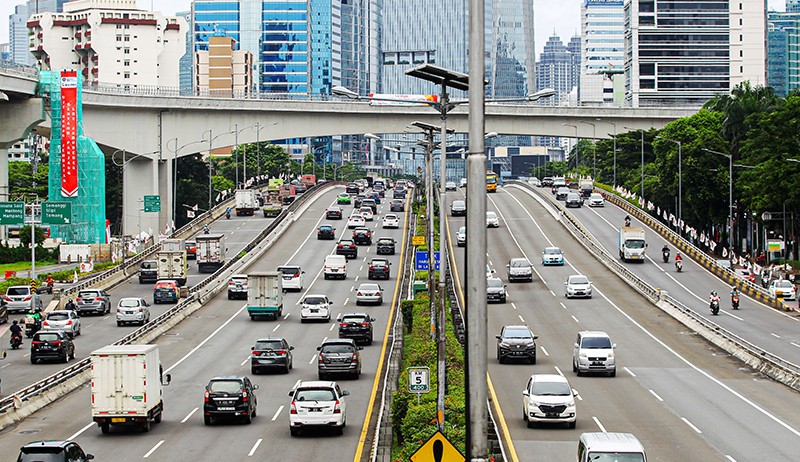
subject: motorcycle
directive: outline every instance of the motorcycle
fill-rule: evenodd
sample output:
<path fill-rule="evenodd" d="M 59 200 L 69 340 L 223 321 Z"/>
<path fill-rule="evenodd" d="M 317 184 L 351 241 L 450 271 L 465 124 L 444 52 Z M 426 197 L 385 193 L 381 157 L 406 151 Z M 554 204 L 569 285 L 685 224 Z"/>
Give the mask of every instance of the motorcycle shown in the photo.
<path fill-rule="evenodd" d="M 737 310 L 739 309 L 739 294 L 733 294 L 732 297 L 731 301 L 732 305 L 732 309 Z"/>
<path fill-rule="evenodd" d="M 41 321 L 38 320 L 30 316 L 25 318 L 25 335 L 30 339 L 35 333 L 41 329 Z"/>
<path fill-rule="evenodd" d="M 230 219 L 231 215 L 232 214 L 228 211 L 226 211 L 226 219 Z"/>
<path fill-rule="evenodd" d="M 203 231 L 204 233 L 205 234 L 210 234 L 210 230 L 207 226 L 206 229 L 205 227 Z"/>
<path fill-rule="evenodd" d="M 23 340 L 21 334 L 12 334 L 10 341 L 10 347 L 15 350 L 20 348 L 21 345 Z"/>
<path fill-rule="evenodd" d="M 710 310 L 712 315 L 718 315 L 719 311 L 719 300 L 717 299 L 712 299 L 710 303 Z"/>
<path fill-rule="evenodd" d="M 675 265 L 676 272 L 682 272 L 682 261 L 680 260 L 676 260 Z"/>
<path fill-rule="evenodd" d="M 631 219 L 628 217 L 626 217 L 624 226 L 626 227 L 630 227 L 631 225 Z"/>
<path fill-rule="evenodd" d="M 664 263 L 668 263 L 670 258 L 670 253 L 669 249 L 663 249 L 662 252 L 662 258 Z"/>
<path fill-rule="evenodd" d="M 53 286 L 54 286 L 53 282 L 47 282 L 45 286 L 45 292 L 52 295 L 53 291 Z"/>

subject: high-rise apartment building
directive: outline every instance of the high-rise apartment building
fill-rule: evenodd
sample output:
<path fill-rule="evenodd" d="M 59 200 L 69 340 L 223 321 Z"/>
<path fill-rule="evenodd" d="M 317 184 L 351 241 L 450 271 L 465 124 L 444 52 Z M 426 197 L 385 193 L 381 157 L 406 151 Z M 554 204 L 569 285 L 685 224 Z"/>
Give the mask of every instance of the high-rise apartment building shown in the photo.
<path fill-rule="evenodd" d="M 179 61 L 179 79 L 180 93 L 186 95 L 193 94 L 194 82 L 194 62 L 195 56 L 192 45 L 192 18 L 190 10 L 189 11 L 176 12 L 176 17 L 181 17 L 186 21 L 189 26 L 186 31 L 185 36 L 185 52 Z"/>
<path fill-rule="evenodd" d="M 800 12 L 800 0 L 786 0 L 785 4 L 787 13 L 792 12 Z"/>
<path fill-rule="evenodd" d="M 800 88 L 800 11 L 792 12 L 772 12 L 768 13 L 767 48 L 767 85 L 773 88 L 777 95 L 785 96 L 792 90 Z"/>
<path fill-rule="evenodd" d="M 548 39 L 536 64 L 536 91 L 550 88 L 556 91 L 556 96 L 543 100 L 542 104 L 553 105 L 560 105 L 561 101 L 567 99 L 573 88 L 577 87 L 578 67 L 580 62 L 561 40 L 559 36 L 553 35 Z M 581 48 L 577 48 L 578 54 Z"/>
<path fill-rule="evenodd" d="M 615 98 L 615 83 L 621 80 L 625 62 L 625 55 L 624 51 L 625 37 L 624 4 L 623 0 L 584 0 L 581 5 L 581 36 L 582 40 L 581 59 L 581 70 L 578 99 L 581 105 L 622 105 L 621 91 Z M 617 83 L 619 89 L 623 88 L 621 83 Z"/>
<path fill-rule="evenodd" d="M 656 0 L 630 0 L 625 6 L 626 36 L 625 87 L 627 104 L 636 107 L 679 106 L 694 107 L 700 106 L 719 93 L 727 93 L 737 84 L 747 80 L 754 85 L 763 85 L 766 81 L 766 21 L 764 0 L 739 1 L 719 0 L 705 0 L 701 2 L 671 2 Z"/>
<path fill-rule="evenodd" d="M 250 94 L 253 88 L 253 58 L 251 52 L 244 50 L 238 50 L 236 41 L 232 38 L 224 35 L 216 35 L 209 38 L 208 45 L 208 50 L 200 50 L 195 53 L 196 85 L 197 92 L 202 95 L 208 95 L 218 97 L 245 97 Z"/>
<path fill-rule="evenodd" d="M 22 4 L 15 6 L 15 13 L 9 16 L 9 39 L 11 56 L 11 60 L 20 65 L 33 65 L 37 62 L 29 50 L 29 44 L 27 22 L 30 16 L 46 12 L 59 12 L 63 11 L 63 5 L 67 0 L 29 0 Z"/>
<path fill-rule="evenodd" d="M 109 84 L 128 87 L 151 86 L 179 88 L 179 60 L 185 51 L 185 32 L 188 26 L 183 18 L 163 16 L 160 12 L 136 10 L 136 0 L 76 0 L 64 4 L 64 13 L 43 13 L 31 16 L 27 24 L 30 31 L 30 50 L 36 59 L 39 67 L 44 70 L 77 69 L 82 75 L 85 82 L 92 84 Z"/>

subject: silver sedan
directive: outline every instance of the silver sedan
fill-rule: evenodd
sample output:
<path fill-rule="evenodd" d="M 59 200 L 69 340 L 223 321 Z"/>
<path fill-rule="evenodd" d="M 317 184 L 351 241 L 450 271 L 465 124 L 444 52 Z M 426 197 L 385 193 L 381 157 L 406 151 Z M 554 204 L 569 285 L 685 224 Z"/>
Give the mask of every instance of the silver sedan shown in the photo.
<path fill-rule="evenodd" d="M 42 324 L 42 329 L 63 330 L 69 337 L 74 337 L 81 334 L 81 322 L 80 318 L 75 311 L 69 310 L 56 310 L 48 313 Z"/>
<path fill-rule="evenodd" d="M 383 301 L 383 288 L 377 284 L 371 283 L 364 283 L 358 286 L 356 297 L 356 304 L 359 305 L 363 303 L 367 303 L 381 305 Z"/>

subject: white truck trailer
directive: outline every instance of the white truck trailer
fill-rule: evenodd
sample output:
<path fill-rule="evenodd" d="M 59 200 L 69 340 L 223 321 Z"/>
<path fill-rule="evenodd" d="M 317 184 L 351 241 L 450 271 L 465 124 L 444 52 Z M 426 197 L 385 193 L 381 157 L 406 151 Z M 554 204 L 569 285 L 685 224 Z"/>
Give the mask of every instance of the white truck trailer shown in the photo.
<path fill-rule="evenodd" d="M 153 423 L 161 423 L 163 410 L 162 386 L 168 384 L 171 378 L 169 374 L 162 376 L 158 345 L 110 345 L 91 352 L 91 400 L 92 418 L 104 434 L 109 432 L 111 426 L 130 426 L 137 427 L 147 432 Z"/>
<path fill-rule="evenodd" d="M 635 261 L 644 262 L 645 258 L 645 250 L 647 246 L 645 239 L 645 234 L 643 228 L 631 226 L 622 226 L 619 232 L 619 256 L 624 262 Z"/>
<path fill-rule="evenodd" d="M 201 234 L 196 236 L 196 259 L 199 272 L 214 272 L 225 264 L 225 255 L 226 251 L 225 242 L 225 236 L 222 234 L 213 234 Z"/>
<path fill-rule="evenodd" d="M 282 315 L 283 301 L 282 272 L 274 271 L 268 271 L 264 272 L 254 272 L 248 274 L 248 293 L 247 310 L 252 320 L 262 317 L 276 319 Z"/>
<path fill-rule="evenodd" d="M 187 278 L 187 258 L 185 250 L 176 251 L 172 250 L 162 250 L 157 253 L 157 274 L 159 280 L 166 279 L 175 280 L 179 286 L 185 286 Z"/>
<path fill-rule="evenodd" d="M 240 216 L 244 215 L 248 216 L 252 216 L 259 207 L 259 204 L 256 191 L 251 189 L 239 189 L 235 191 L 235 201 L 236 215 Z"/>

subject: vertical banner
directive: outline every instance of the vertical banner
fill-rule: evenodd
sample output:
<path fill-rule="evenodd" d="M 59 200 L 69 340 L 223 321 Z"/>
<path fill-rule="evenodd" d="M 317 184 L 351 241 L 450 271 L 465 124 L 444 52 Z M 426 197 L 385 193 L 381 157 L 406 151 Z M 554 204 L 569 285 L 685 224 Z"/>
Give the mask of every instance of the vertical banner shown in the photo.
<path fill-rule="evenodd" d="M 63 197 L 76 197 L 78 192 L 77 133 L 77 70 L 62 70 L 61 75 L 61 103 L 62 107 L 61 120 L 61 193 Z"/>

